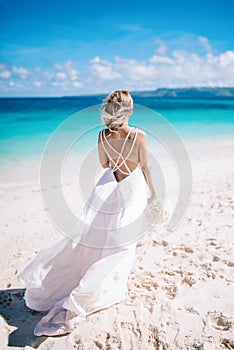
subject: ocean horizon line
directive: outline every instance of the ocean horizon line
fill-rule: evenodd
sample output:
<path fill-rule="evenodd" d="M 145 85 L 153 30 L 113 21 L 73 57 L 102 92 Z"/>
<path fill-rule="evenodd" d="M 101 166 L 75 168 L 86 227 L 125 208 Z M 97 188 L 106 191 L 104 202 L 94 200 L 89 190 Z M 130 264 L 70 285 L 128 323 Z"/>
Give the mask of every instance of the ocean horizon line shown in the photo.
<path fill-rule="evenodd" d="M 130 94 L 136 97 L 146 98 L 149 97 L 153 97 L 157 99 L 211 99 L 226 99 L 230 100 L 234 99 L 234 87 L 227 86 L 222 87 L 216 86 L 211 87 L 203 86 L 192 86 L 188 87 L 176 87 L 174 88 L 162 87 L 152 90 L 129 90 Z M 47 99 L 52 98 L 56 99 L 69 98 L 74 99 L 72 98 L 99 97 L 107 96 L 111 92 L 109 91 L 107 92 L 93 93 L 89 93 L 73 95 L 40 95 L 36 95 L 28 96 L 30 95 L 22 96 L 0 96 L 0 99 Z M 186 96 L 186 93 L 190 93 L 188 92 L 196 94 L 193 96 Z M 210 96 L 201 96 L 206 93 L 210 93 Z M 215 94 L 218 92 L 225 93 L 220 95 Z M 180 93 L 180 96 L 176 95 L 176 93 Z"/>

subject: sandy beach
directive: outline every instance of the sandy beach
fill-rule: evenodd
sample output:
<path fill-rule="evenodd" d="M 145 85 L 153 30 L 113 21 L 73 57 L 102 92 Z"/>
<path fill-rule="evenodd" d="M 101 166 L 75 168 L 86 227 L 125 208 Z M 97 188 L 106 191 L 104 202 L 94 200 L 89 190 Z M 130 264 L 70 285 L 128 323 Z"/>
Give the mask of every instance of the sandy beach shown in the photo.
<path fill-rule="evenodd" d="M 23 298 L 24 290 L 17 280 L 17 275 L 36 255 L 44 247 L 63 237 L 51 223 L 43 208 L 39 185 L 36 181 L 29 186 L 15 181 L 15 185 L 1 187 L 1 246 L 0 264 L 1 268 L 0 319 L 0 349 L 38 348 L 44 350 L 78 349 L 83 350 L 107 349 L 111 350 L 196 349 L 205 350 L 234 349 L 234 256 L 233 252 L 234 238 L 234 201 L 233 197 L 234 169 L 234 140 L 216 139 L 186 141 L 185 144 L 190 156 L 193 173 L 193 190 L 189 207 L 181 224 L 176 231 L 169 234 L 165 228 L 165 224 L 158 225 L 138 241 L 134 264 L 128 282 L 129 295 L 124 301 L 111 307 L 89 315 L 86 320 L 81 322 L 75 331 L 68 335 L 59 337 L 33 337 L 33 329 L 43 313 L 32 311 L 25 306 Z M 173 185 L 173 174 L 168 174 L 171 181 L 171 197 L 175 196 Z M 12 168 L 11 183 L 20 174 Z"/>

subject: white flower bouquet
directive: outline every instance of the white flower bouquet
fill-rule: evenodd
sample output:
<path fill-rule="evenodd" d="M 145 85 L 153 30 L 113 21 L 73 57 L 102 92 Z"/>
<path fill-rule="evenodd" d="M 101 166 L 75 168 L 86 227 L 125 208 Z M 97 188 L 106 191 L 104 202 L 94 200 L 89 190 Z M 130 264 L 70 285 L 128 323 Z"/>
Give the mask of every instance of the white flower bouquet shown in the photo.
<path fill-rule="evenodd" d="M 171 202 L 168 200 L 157 197 L 149 204 L 148 204 L 145 210 L 145 217 L 148 224 L 151 225 L 164 223 L 171 215 L 173 211 L 173 207 Z"/>

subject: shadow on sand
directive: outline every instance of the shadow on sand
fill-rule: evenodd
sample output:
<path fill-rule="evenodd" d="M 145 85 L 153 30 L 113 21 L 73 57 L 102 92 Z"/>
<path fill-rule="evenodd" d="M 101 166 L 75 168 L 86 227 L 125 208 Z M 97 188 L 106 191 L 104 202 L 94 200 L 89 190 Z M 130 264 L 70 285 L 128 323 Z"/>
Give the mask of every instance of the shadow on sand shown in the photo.
<path fill-rule="evenodd" d="M 27 345 L 33 348 L 38 348 L 40 344 L 48 338 L 45 336 L 36 337 L 33 332 L 35 326 L 40 319 L 47 313 L 45 312 L 40 312 L 29 309 L 25 304 L 24 298 L 25 289 L 8 289 L 6 290 L 0 290 L 0 314 L 10 327 L 11 326 L 18 328 L 14 330 L 9 334 L 8 343 L 8 347 L 24 347 Z"/>

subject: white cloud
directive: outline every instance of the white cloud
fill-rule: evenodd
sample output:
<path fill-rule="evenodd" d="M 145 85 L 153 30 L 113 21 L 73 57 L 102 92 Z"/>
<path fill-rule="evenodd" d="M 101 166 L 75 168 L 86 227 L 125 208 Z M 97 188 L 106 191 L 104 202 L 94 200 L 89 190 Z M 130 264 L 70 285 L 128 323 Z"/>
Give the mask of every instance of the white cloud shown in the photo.
<path fill-rule="evenodd" d="M 4 62 L 0 62 L 0 79 L 9 79 L 11 76 L 12 75 L 11 68 L 8 63 Z"/>
<path fill-rule="evenodd" d="M 10 78 L 11 74 L 12 73 L 8 70 L 4 70 L 0 71 L 0 78 L 6 79 Z"/>
<path fill-rule="evenodd" d="M 28 69 L 22 67 L 18 67 L 14 66 L 12 68 L 13 73 L 18 74 L 21 78 L 22 79 L 26 79 L 29 73 Z"/>
<path fill-rule="evenodd" d="M 70 60 L 69 60 L 63 65 L 59 64 L 55 64 L 55 67 L 59 72 L 56 73 L 58 79 L 64 79 L 68 78 L 70 80 L 74 81 L 78 80 L 79 76 L 77 69 L 74 66 L 73 62 Z"/>
<path fill-rule="evenodd" d="M 59 80 L 63 80 L 67 78 L 65 77 L 67 77 L 65 72 L 57 72 L 55 75 L 55 77 L 59 79 Z"/>
<path fill-rule="evenodd" d="M 121 78 L 121 74 L 114 70 L 114 65 L 110 62 L 106 60 L 102 59 L 98 56 L 91 60 L 90 61 L 90 72 L 96 77 L 101 80 L 112 80 L 119 79 Z"/>
<path fill-rule="evenodd" d="M 77 88 L 81 87 L 82 85 L 83 84 L 77 81 L 74 81 L 73 84 L 74 87 Z"/>
<path fill-rule="evenodd" d="M 144 79 L 148 80 L 149 78 L 151 81 L 152 77 L 157 77 L 157 70 L 155 66 L 149 62 L 140 62 L 136 60 L 121 59 L 120 57 L 117 57 L 116 60 L 115 68 L 123 72 L 123 76 L 127 78 L 127 77 L 131 79 L 132 81 L 136 81 Z"/>
<path fill-rule="evenodd" d="M 66 72 L 70 78 L 72 81 L 73 79 L 73 81 L 78 79 L 78 72 L 74 66 L 72 61 L 70 60 L 65 63 L 64 68 Z"/>
<path fill-rule="evenodd" d="M 233 69 L 234 61 L 234 51 L 229 51 L 231 50 L 227 51 L 219 56 L 220 61 L 220 65 L 223 67 L 232 66 Z"/>
<path fill-rule="evenodd" d="M 174 50 L 170 56 L 166 56 L 154 55 L 144 62 L 135 60 L 123 60 L 119 58 L 116 61 L 115 70 L 119 69 L 124 72 L 125 81 L 131 81 L 134 86 L 134 82 L 136 90 L 138 87 L 139 80 L 146 88 L 151 85 L 155 88 L 165 86 L 171 87 L 182 86 L 233 86 L 234 84 L 234 51 L 227 51 L 219 55 L 214 55 L 208 52 L 205 56 L 201 56 L 195 53 L 191 53 L 184 50 Z M 144 84 L 141 80 L 145 80 Z"/>
<path fill-rule="evenodd" d="M 42 76 L 45 77 L 46 80 L 48 81 L 52 78 L 53 74 L 46 70 L 47 71 L 43 71 L 42 74 Z"/>
<path fill-rule="evenodd" d="M 173 60 L 171 58 L 164 56 L 155 55 L 148 60 L 152 63 L 165 64 L 169 64 L 169 65 L 173 64 Z"/>
<path fill-rule="evenodd" d="M 61 82 L 57 81 L 53 81 L 52 80 L 51 85 L 57 88 L 61 88 L 63 90 L 68 90 L 69 88 L 68 82 L 64 81 L 59 81 Z"/>
<path fill-rule="evenodd" d="M 198 41 L 203 48 L 208 52 L 212 52 L 212 47 L 210 43 L 209 42 L 208 38 L 201 36 L 199 36 L 198 39 Z"/>
<path fill-rule="evenodd" d="M 33 84 L 34 86 L 40 88 L 43 84 L 43 82 L 36 80 L 38 81 L 34 81 Z"/>
<path fill-rule="evenodd" d="M 39 66 L 38 66 L 33 69 L 37 72 L 38 72 L 42 70 L 43 69 Z"/>
<path fill-rule="evenodd" d="M 165 55 L 168 50 L 168 47 L 164 40 L 163 40 L 159 38 L 158 37 L 155 41 L 155 44 L 158 46 L 156 50 L 157 54 L 161 55 Z"/>
<path fill-rule="evenodd" d="M 100 56 L 96 56 L 88 62 L 87 68 L 80 71 L 74 61 L 69 60 L 62 64 L 56 63 L 46 69 L 38 66 L 30 68 L 14 66 L 12 67 L 6 62 L 0 63 L 0 74 L 1 86 L 5 87 L 5 91 L 11 91 L 15 93 L 23 91 L 33 93 L 33 86 L 35 90 L 35 93 L 59 95 L 64 93 L 68 94 L 108 92 L 118 88 L 133 90 L 155 89 L 161 87 L 209 86 L 234 86 L 234 51 L 230 50 L 216 54 L 207 46 L 206 52 L 201 53 L 178 49 L 169 51 L 164 42 L 160 41 L 157 53 L 143 60 L 128 58 L 128 59 L 116 56 L 113 60 L 107 60 Z M 210 45 L 206 38 L 200 37 L 198 40 L 204 45 Z M 165 45 L 164 49 L 159 49 Z"/>

